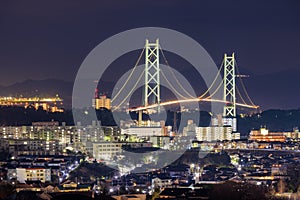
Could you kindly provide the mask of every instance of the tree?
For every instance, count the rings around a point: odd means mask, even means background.
[[[154,191],[154,192],[151,199],[153,200],[159,197],[160,191],[160,189],[159,188],[155,188]]]
[[[264,189],[260,186],[253,185],[248,183],[242,183],[242,184],[229,181],[228,182],[221,184],[214,185],[214,187],[210,194],[210,199],[215,200],[229,200],[227,199],[234,200],[246,199],[257,200],[265,200],[266,198]]]
[[[297,190],[297,194],[296,192],[297,196],[297,199],[300,199],[300,185]]]
[[[297,164],[289,164],[287,170],[287,174],[289,178],[288,187],[288,189],[294,191],[292,192],[297,192],[297,190],[300,185],[300,166]]]
[[[278,183],[277,188],[279,193],[284,193],[286,189],[286,184],[284,180],[282,179],[280,179]]]
[[[1,182],[0,185],[0,199],[5,199],[7,198],[11,195],[15,193],[15,190],[14,186],[6,182]]]

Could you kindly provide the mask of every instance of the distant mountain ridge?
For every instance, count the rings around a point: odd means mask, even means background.
[[[47,97],[54,96],[57,94],[62,98],[64,99],[64,104],[67,108],[71,107],[71,102],[73,83],[67,81],[55,79],[35,80],[34,80],[29,79],[22,82],[18,82],[8,86],[0,86],[0,96],[12,96],[17,97],[21,96],[26,97]]]
[[[300,108],[300,94],[299,89],[300,81],[299,76],[300,78],[300,70],[287,70],[285,71],[272,73],[272,74],[263,75],[259,75],[251,77],[251,76],[245,80],[245,84],[248,90],[249,94],[257,105],[261,105],[262,110],[271,109],[291,109],[296,108],[294,109]]]
[[[300,80],[300,70],[285,70],[287,71],[273,73],[264,75],[256,75],[247,73],[251,76],[247,78],[243,78],[243,82],[244,82],[249,95],[255,104],[261,106],[261,110],[273,109],[295,109],[300,108],[300,94],[299,90]],[[59,95],[60,97],[64,99],[65,108],[71,108],[72,96],[73,82],[56,79],[34,80],[29,80],[17,83],[7,86],[0,86],[0,96],[18,96],[23,95],[24,97],[29,96],[38,96],[42,97]],[[102,82],[103,88],[100,88],[99,92],[107,92],[113,90],[114,82]],[[197,80],[190,81],[194,84],[198,81]],[[241,87],[239,80],[237,80],[237,84]],[[200,85],[198,83],[199,87],[205,87]]]

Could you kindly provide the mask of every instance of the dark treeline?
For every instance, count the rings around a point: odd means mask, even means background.
[[[66,125],[74,125],[73,113],[77,113],[80,118],[76,121],[81,121],[83,125],[86,124],[91,124],[91,120],[96,120],[89,114],[95,111],[93,108],[71,110],[67,110],[62,113],[56,112],[54,113],[45,111],[41,108],[37,109],[30,107],[26,108],[20,107],[0,106],[0,126],[13,126],[30,125],[34,122],[41,121],[51,121],[66,122]],[[265,126],[271,131],[292,131],[293,128],[300,127],[300,109],[293,110],[268,110],[263,112],[245,116],[243,117],[238,116],[238,129],[241,135],[247,136],[252,129],[258,129],[263,126]],[[104,108],[96,111],[97,120],[101,121],[101,124],[105,126],[116,126],[118,122],[126,117],[137,121],[138,117],[136,113],[131,113],[128,115],[118,113],[114,113]],[[166,125],[175,126],[176,124],[177,130],[181,131],[184,126],[186,126],[186,122],[183,124],[179,124],[183,115],[179,112],[167,111],[165,117]],[[211,118],[211,115],[205,111],[200,111],[200,119],[197,125],[200,126],[209,126]],[[149,116],[143,113],[143,120],[151,119],[151,115]],[[190,114],[195,115],[195,112]]]
[[[294,128],[299,127],[300,129],[300,109],[288,110],[278,110],[272,109],[274,110],[269,110],[254,114],[243,117],[244,118],[240,117],[238,119],[238,128],[241,133],[241,134],[246,135],[253,129],[258,129],[261,127],[265,127],[269,129],[271,131],[292,131],[293,129]]]
[[[3,126],[12,126],[31,125],[33,121],[34,122],[43,121],[52,121],[65,122],[69,125],[70,125],[74,124],[73,119],[72,112],[70,111],[66,111],[62,113],[57,112],[53,113],[54,112],[47,112],[40,108],[36,110],[35,108],[31,107],[26,108],[22,107],[1,106],[0,109],[0,125]]]

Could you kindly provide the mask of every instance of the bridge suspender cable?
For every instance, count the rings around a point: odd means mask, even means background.
[[[162,75],[168,84],[173,90],[173,91],[183,99],[181,100],[170,101],[161,103],[161,105],[168,105],[181,102],[205,101],[216,102],[220,102],[227,103],[226,101],[213,99],[212,97],[218,92],[220,88],[224,83],[224,79],[222,79],[222,80],[217,87],[208,97],[204,98],[213,88],[214,87],[219,76],[224,66],[224,60],[223,60],[219,69],[213,81],[206,91],[200,96],[199,97],[195,97],[186,90],[182,85],[172,70],[170,65],[169,64],[168,60],[167,60],[161,47],[159,45],[159,50],[160,50],[166,64],[173,77],[178,85],[190,98],[186,97],[176,90],[176,89],[170,82],[162,70],[160,71]],[[236,106],[237,105],[250,108],[257,108],[251,99],[240,76],[239,77],[243,91],[251,105],[248,105],[242,95],[238,88],[236,87],[237,92],[243,103],[236,103]],[[138,59],[126,80],[120,89],[114,97],[113,96],[112,102],[116,100],[116,99],[124,89],[128,82],[131,78],[143,55],[145,50],[145,47],[144,47]],[[128,93],[126,97],[115,107],[114,106],[114,110],[118,109],[129,97],[133,92],[140,81],[145,72],[145,68],[134,85]],[[144,107],[140,107],[134,110],[136,110],[145,109],[154,107],[157,105],[151,105]],[[240,74],[237,65],[236,61],[235,60],[236,69],[238,73],[236,74]]]
[[[138,59],[130,73],[130,74],[123,85],[117,93],[113,98],[111,101],[112,102],[117,98],[124,88],[132,76],[134,71],[138,65],[142,57],[145,50],[145,47],[144,47]]]
[[[160,47],[160,50],[164,59],[165,62],[168,67],[168,68],[172,74],[172,75],[177,83],[180,87],[189,97],[194,98],[196,98],[192,95],[187,91],[186,91],[182,85],[176,77],[174,73],[171,69],[171,66],[169,64],[168,60],[167,60],[165,55],[164,54],[162,49]],[[223,62],[225,61],[222,61],[221,65],[212,83],[208,89],[200,96],[197,98],[201,98],[200,99],[204,97],[213,87],[214,86],[217,79],[223,67]],[[220,87],[222,85],[219,85],[215,91],[212,93],[215,94]],[[214,95],[210,95],[211,98]],[[183,98],[187,99],[186,97]],[[178,94],[177,91],[176,93]],[[163,76],[165,76],[164,74]],[[182,96],[181,94],[180,96]]]
[[[223,60],[219,69],[216,76],[215,77],[212,83],[208,89],[200,96],[198,98],[200,99],[204,98],[205,95],[211,90],[215,83],[217,79],[220,74],[223,67],[224,61],[225,60]],[[218,90],[220,88],[220,84],[217,89]],[[223,81],[223,79],[221,82],[222,85]],[[217,92],[215,90],[214,94]],[[210,97],[213,96],[213,95],[210,95]]]
[[[166,81],[176,94],[177,94],[184,99],[188,99],[188,98],[180,94],[169,81],[162,70],[160,71],[162,75],[165,79]]]
[[[241,81],[242,88],[244,92],[245,93],[247,98],[252,106],[256,106],[255,105],[249,95],[241,78],[242,77],[239,77],[240,83]],[[239,75],[240,74],[239,69],[237,63],[234,64],[236,64],[236,68]]]
[[[143,75],[145,70],[143,70],[143,71],[136,82],[135,83],[131,90],[130,91],[127,95],[118,106],[115,107],[113,111],[119,108],[128,98],[132,93],[136,87],[137,85],[140,81]]]
[[[224,81],[222,80],[214,92],[209,95],[211,96],[206,97],[206,99],[210,99],[215,95],[222,85],[223,85]],[[203,98],[198,98],[201,99]]]
[[[243,97],[242,96],[237,86],[236,88],[236,92],[237,90],[238,95],[241,99],[244,104],[247,104]]]
[[[179,81],[176,77],[174,73],[171,68],[171,66],[170,66],[168,61],[165,56],[163,50],[161,48],[160,46],[160,50],[165,62],[168,67],[168,68],[175,80],[179,86],[189,97],[194,98],[196,98],[186,90]]]

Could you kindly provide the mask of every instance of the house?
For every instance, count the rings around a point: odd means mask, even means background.
[[[155,177],[157,178],[153,178],[152,181],[152,187],[155,188],[164,188],[172,185],[172,179],[170,178],[163,178]]]
[[[56,192],[86,192],[91,190],[91,186],[89,185],[78,184],[73,182],[69,182],[71,183],[65,183],[61,185],[55,187],[54,190]]]
[[[118,200],[146,200],[146,195],[144,194],[128,194],[126,195],[112,196],[113,199]]]

